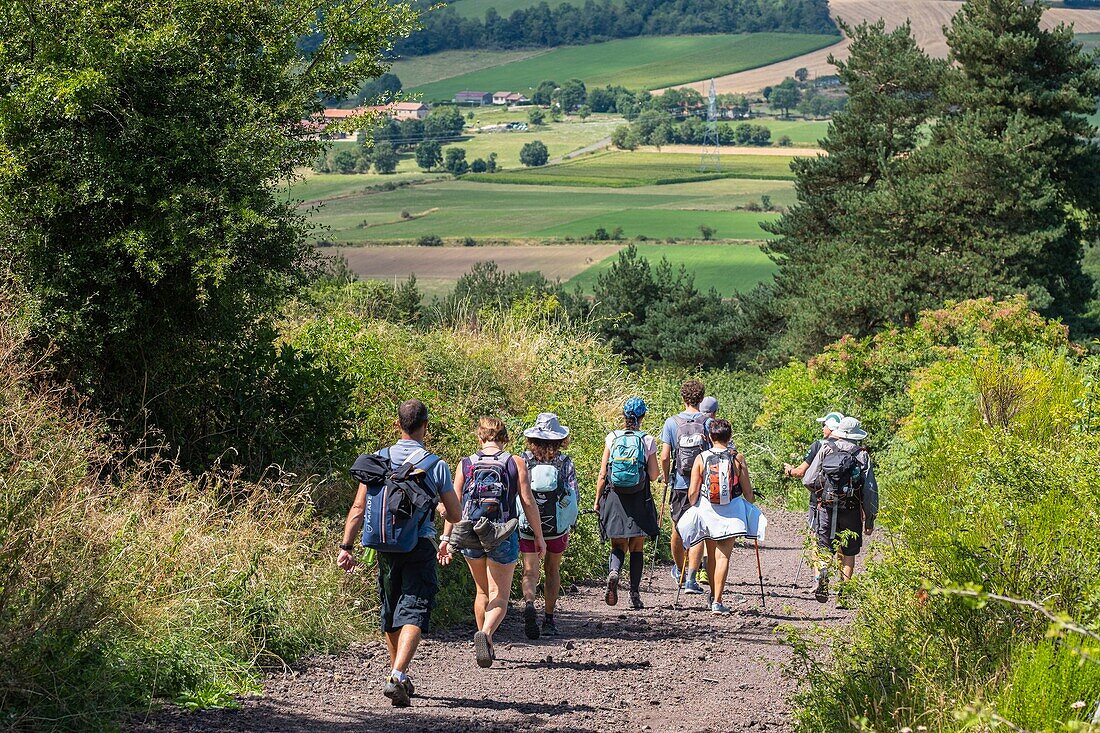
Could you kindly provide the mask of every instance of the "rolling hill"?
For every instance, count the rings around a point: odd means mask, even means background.
[[[460,90],[496,91],[503,90],[529,92],[543,79],[565,80],[578,77],[590,86],[619,85],[634,89],[653,89],[717,76],[801,55],[836,43],[836,36],[808,34],[755,33],[746,34],[679,36],[648,36],[577,46],[560,47],[548,52],[463,73],[460,65],[455,66],[457,73],[451,77],[406,89],[422,96],[425,101],[450,100]],[[432,55],[398,63],[397,71],[400,77],[400,63],[423,65],[431,62]],[[491,62],[492,56],[483,56],[481,63]]]

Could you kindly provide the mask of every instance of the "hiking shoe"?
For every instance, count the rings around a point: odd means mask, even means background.
[[[680,580],[680,573],[677,567],[674,564],[670,570],[670,574],[673,581],[679,584]]]
[[[732,613],[731,609],[720,602],[713,602],[710,607],[711,613],[715,615],[726,616],[730,615]]]
[[[391,700],[391,704],[395,707],[408,707],[410,704],[410,698],[412,694],[412,687],[411,680],[399,681],[392,676],[387,679],[383,692],[384,696]]]
[[[477,631],[474,635],[473,640],[477,665],[482,668],[488,668],[492,666],[494,657],[491,643],[487,634],[482,631]]]
[[[817,580],[814,591],[814,598],[820,603],[827,603],[829,594],[828,587],[829,583],[828,572],[824,569],[818,572]]]
[[[508,539],[516,530],[518,526],[518,519],[514,518],[502,523],[493,522],[485,518],[483,518],[473,525],[473,529],[480,541],[482,549],[486,551],[491,551]]]
[[[630,590],[630,597],[631,607],[635,610],[640,610],[644,608],[644,604],[643,603],[639,592],[635,590]]]
[[[620,578],[619,574],[613,572],[608,575],[607,580],[607,589],[605,595],[605,601],[607,605],[612,606],[616,605],[618,600],[618,587]]]
[[[557,637],[561,635],[557,628],[553,619],[544,619],[541,631],[542,635],[548,637]]]
[[[696,581],[701,584],[710,585],[709,577],[705,569],[698,569],[696,576]]]
[[[704,593],[703,588],[694,580],[687,580],[683,587],[684,593],[690,595],[700,595]]]
[[[466,519],[458,522],[453,525],[450,535],[450,544],[451,554],[457,554],[460,549],[482,549],[481,541],[473,529],[473,521]]]
[[[527,638],[533,640],[537,640],[540,636],[539,626],[537,622],[537,614],[533,603],[528,602],[525,606],[524,613],[524,630]]]

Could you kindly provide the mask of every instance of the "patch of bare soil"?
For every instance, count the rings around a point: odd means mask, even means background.
[[[800,561],[803,550],[804,515],[771,509],[768,542],[761,550],[767,607],[761,608],[755,554],[751,544],[735,549],[725,603],[736,610],[730,618],[711,615],[704,596],[681,595],[677,606],[668,566],[659,567],[650,586],[648,567],[643,586],[644,611],[628,610],[625,591],[616,607],[604,605],[602,583],[585,584],[562,599],[556,616],[563,637],[528,642],[523,633],[521,607],[515,603],[495,639],[497,662],[488,670],[475,666],[471,628],[451,628],[427,636],[410,671],[417,689],[411,708],[394,709],[381,693],[388,666],[383,642],[375,638],[341,655],[313,657],[292,669],[269,676],[263,696],[242,699],[240,709],[185,714],[172,708],[131,723],[128,730],[215,733],[235,731],[330,733],[355,733],[557,731],[564,733],[663,731],[785,733],[794,729],[788,698],[797,684],[780,671],[792,654],[776,633],[778,625],[844,624],[852,612],[838,609],[834,599],[819,605],[810,595],[810,573]]]
[[[323,251],[347,258],[350,268],[362,278],[373,279],[404,278],[414,272],[418,279],[435,279],[456,280],[471,269],[478,262],[494,261],[502,271],[541,271],[547,278],[567,280],[585,270],[593,264],[617,253],[622,245],[603,244],[597,245],[502,246],[452,247],[396,246],[363,246],[330,248]]]

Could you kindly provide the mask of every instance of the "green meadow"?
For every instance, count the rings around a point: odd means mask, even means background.
[[[775,265],[756,245],[720,244],[637,244],[638,252],[654,264],[664,256],[675,267],[682,265],[694,275],[696,287],[704,291],[713,288],[726,297],[750,290],[758,284],[771,279],[776,271]],[[568,281],[570,287],[578,285],[586,292],[592,292],[599,274],[609,269],[617,258],[607,257]]]
[[[785,181],[727,179],[696,183],[615,189],[526,186],[498,186],[459,179],[414,185],[390,191],[373,190],[336,180],[355,177],[326,175],[310,177],[293,187],[289,195],[302,201],[302,207],[314,207],[313,220],[319,227],[316,238],[340,243],[405,242],[428,234],[450,239],[472,237],[476,239],[513,240],[579,239],[591,236],[601,227],[610,233],[621,226],[626,237],[699,239],[701,224],[714,229],[716,239],[763,239],[769,236],[758,225],[775,214],[744,210],[767,195],[775,206],[788,205],[794,201],[793,186]]]
[[[628,187],[727,178],[762,179],[794,179],[789,167],[794,156],[758,155],[726,155],[721,157],[720,171],[700,171],[700,156],[695,154],[634,152],[611,151],[584,156],[555,165],[490,174],[474,174],[467,176],[468,180],[497,183],[608,187]]]
[[[836,36],[824,35],[773,33],[678,36],[646,36],[578,46],[560,47],[552,51],[524,59],[464,73],[459,70],[452,77],[414,87],[406,86],[406,90],[421,95],[424,100],[449,100],[460,90],[498,91],[505,90],[529,92],[543,79],[553,79],[560,82],[572,78],[582,79],[588,86],[619,85],[634,89],[655,89],[736,72],[769,64],[816,50],[836,42]]]
[[[546,54],[553,49],[542,49],[508,50],[487,50],[483,49],[461,50],[450,50],[424,56],[415,56],[399,59],[393,63],[390,71],[398,76],[405,90],[410,90],[460,75],[468,74]]]

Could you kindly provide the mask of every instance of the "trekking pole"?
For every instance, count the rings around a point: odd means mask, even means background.
[[[668,492],[668,483],[666,478],[663,482],[662,498],[660,511],[657,520],[657,534],[654,540],[653,556],[651,562],[651,571],[647,587],[651,588],[653,583],[659,550],[661,533],[660,531],[663,524],[663,520]]]
[[[758,568],[758,575],[759,579],[762,608],[766,607],[763,585],[762,568],[760,559],[758,539],[754,536],[754,543]]]

